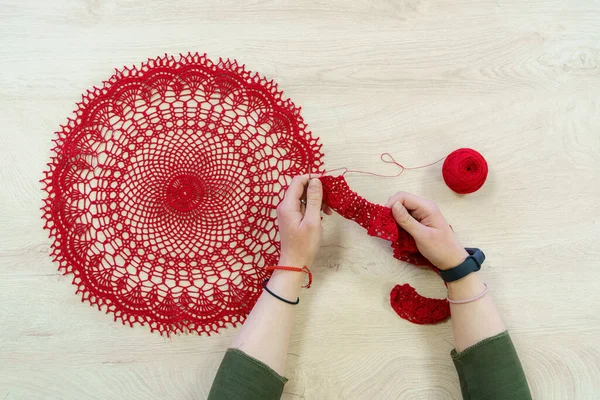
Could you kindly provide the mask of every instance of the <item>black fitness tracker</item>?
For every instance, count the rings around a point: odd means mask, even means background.
[[[469,255],[462,263],[455,267],[450,269],[444,270],[439,270],[438,268],[441,278],[446,282],[452,282],[463,278],[473,272],[479,271],[481,269],[481,265],[485,259],[485,255],[480,249],[476,248],[465,248],[465,249]]]

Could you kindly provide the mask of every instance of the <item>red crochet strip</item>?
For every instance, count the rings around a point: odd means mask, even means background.
[[[401,318],[417,324],[434,324],[446,320],[450,315],[449,305],[446,299],[437,299],[429,298],[419,295],[414,288],[407,284],[397,285],[392,289],[390,295],[390,302],[393,309]]]
[[[343,176],[322,176],[320,179],[323,185],[324,202],[343,217],[354,221],[367,230],[368,235],[381,238],[391,242],[395,258],[405,262],[420,266],[426,266],[438,273],[437,269],[418,251],[415,241],[407,232],[399,227],[393,218],[391,209],[383,206],[371,203],[351,190]],[[414,323],[421,324],[433,324],[447,319],[450,315],[449,305],[446,299],[432,299],[421,296],[409,284],[395,286],[390,295],[390,303],[399,316]]]
[[[178,57],[166,56],[148,60],[140,66],[118,71],[100,87],[86,92],[74,115],[58,133],[49,167],[42,182],[47,193],[43,217],[53,240],[52,255],[64,274],[71,274],[83,301],[114,314],[114,319],[130,325],[138,323],[165,334],[187,331],[207,334],[242,322],[262,292],[261,283],[270,274],[262,266],[276,263],[279,255],[275,210],[293,176],[319,170],[322,163],[321,146],[308,130],[297,106],[283,96],[275,83],[249,71],[235,61],[219,59],[215,64],[204,55],[190,54]]]

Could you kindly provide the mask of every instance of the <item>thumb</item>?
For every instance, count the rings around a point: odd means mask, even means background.
[[[307,190],[306,207],[304,219],[308,222],[320,223],[321,219],[321,208],[323,197],[323,192],[322,185],[321,181],[317,178],[312,178],[309,182]]]
[[[408,211],[402,204],[401,202],[395,202],[392,207],[392,213],[394,218],[400,227],[407,231],[410,235],[416,238],[422,233],[425,227],[413,217]]]

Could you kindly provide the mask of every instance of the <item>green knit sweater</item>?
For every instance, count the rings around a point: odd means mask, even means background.
[[[523,370],[513,344],[507,331],[484,340],[461,352],[452,351],[451,355],[459,377],[463,398],[467,400],[493,400],[497,399],[528,400],[531,396]],[[220,366],[212,386],[208,400],[275,400],[280,398],[287,379],[278,374],[266,365],[237,349],[229,349],[226,354]]]

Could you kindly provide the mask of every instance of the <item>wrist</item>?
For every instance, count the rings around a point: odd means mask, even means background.
[[[310,264],[306,262],[307,261],[300,258],[292,257],[290,257],[282,255],[279,260],[278,264],[277,265],[281,266],[285,266],[301,268],[305,267],[310,268]]]
[[[269,280],[268,285],[269,288],[285,298],[294,299],[298,297],[306,279],[305,274],[300,272],[281,270],[274,270]]]
[[[465,261],[470,254],[463,248],[459,248],[450,252],[445,256],[443,260],[436,264],[435,266],[441,270],[445,270],[453,268],[459,265]]]
[[[461,300],[471,298],[482,292],[484,290],[485,286],[479,276],[479,272],[474,272],[459,280],[447,283],[448,295],[450,299],[457,300]]]
[[[306,281],[306,274],[303,272],[292,271],[277,269],[273,271],[272,278],[280,279],[284,281],[287,281],[295,285],[297,284],[304,285]],[[294,262],[292,258],[287,258],[281,257],[277,265],[283,267],[283,266],[287,267],[302,268],[306,266],[308,269],[308,266],[299,262]]]
[[[301,272],[291,271],[279,270],[275,270],[272,275],[270,279],[273,280],[289,282],[290,284],[302,286],[305,282],[306,278],[305,273]]]

